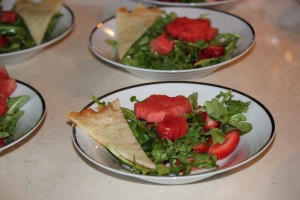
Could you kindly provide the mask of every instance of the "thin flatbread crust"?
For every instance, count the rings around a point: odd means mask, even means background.
[[[125,159],[134,163],[137,163],[148,168],[153,169],[155,168],[155,164],[149,159],[134,136],[122,113],[118,99],[109,104],[101,108],[98,112],[90,108],[85,109],[80,112],[72,112],[68,114],[68,118],[76,124],[81,130],[87,134],[92,138],[99,144],[107,148],[111,148]]]
[[[63,4],[63,0],[43,0],[42,2],[38,3],[33,3],[32,0],[17,0],[15,6],[15,10],[24,20],[28,28],[31,35],[35,41],[37,45],[41,43],[47,29],[49,23],[52,17],[57,13],[58,13]]]
[[[162,10],[155,8],[148,8],[138,5],[134,11],[133,9],[130,13],[124,6],[117,10],[116,15],[116,25],[118,40],[118,47],[119,59],[121,60],[129,49],[147,30],[154,22],[158,16],[162,13]]]

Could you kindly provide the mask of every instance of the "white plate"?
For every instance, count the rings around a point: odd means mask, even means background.
[[[110,18],[98,24],[92,31],[89,38],[89,47],[94,54],[101,59],[111,64],[127,71],[135,75],[145,79],[158,80],[186,80],[191,78],[197,79],[207,75],[213,72],[219,68],[236,60],[242,56],[250,50],[254,44],[255,38],[255,34],[254,30],[250,24],[241,18],[231,14],[209,9],[197,8],[164,7],[166,8],[160,8],[168,12],[176,12],[180,16],[186,16],[192,18],[197,18],[201,15],[207,14],[208,18],[211,19],[213,27],[217,27],[221,33],[233,33],[242,36],[238,43],[232,59],[212,66],[202,68],[186,70],[158,70],[146,69],[124,65],[119,62],[118,55],[115,49],[114,49],[105,42],[106,39],[112,39],[117,40],[116,27],[116,22],[115,17]]]
[[[210,100],[216,96],[221,91],[225,91],[232,90],[235,99],[245,101],[251,101],[249,109],[246,115],[247,119],[253,126],[253,130],[247,134],[241,137],[240,142],[236,150],[232,153],[230,157],[218,162],[219,168],[215,170],[199,170],[192,174],[191,175],[170,177],[164,176],[150,176],[134,174],[126,171],[119,166],[111,154],[105,149],[97,144],[88,136],[75,126],[73,126],[73,142],[78,151],[88,160],[99,167],[119,175],[135,178],[155,183],[164,184],[182,184],[196,182],[215,175],[226,172],[244,165],[264,152],[274,139],[275,135],[275,125],[273,117],[266,107],[258,101],[252,97],[239,91],[222,86],[198,82],[180,82],[163,82],[147,83],[128,87],[117,90],[104,95],[98,98],[102,101],[110,102],[118,98],[122,107],[133,109],[133,103],[129,101],[131,96],[135,96],[140,100],[144,99],[152,94],[165,94],[171,96],[182,95],[187,96],[195,92],[199,92],[199,104],[203,105],[206,100]],[[85,107],[95,108],[97,106],[92,102]]]
[[[154,5],[165,6],[180,6],[197,7],[206,7],[217,6],[230,3],[237,1],[238,0],[223,0],[219,1],[205,2],[189,3],[171,2],[164,2],[156,0],[138,0],[145,3],[156,4]]]
[[[8,53],[0,54],[0,63],[4,65],[12,64],[21,62],[27,60],[41,52],[44,49],[54,43],[60,40],[66,36],[72,30],[74,26],[74,15],[70,8],[64,5],[60,10],[60,12],[63,16],[59,19],[58,23],[53,32],[51,36],[52,39],[46,42],[31,48],[26,49],[18,51]]]
[[[45,102],[43,98],[39,92],[36,89],[29,85],[23,82],[17,80],[17,87],[16,89],[11,96],[29,95],[28,96],[30,97],[29,101],[20,109],[25,111],[24,115],[19,120],[15,129],[15,133],[13,136],[12,140],[9,141],[11,142],[5,145],[7,146],[1,147],[0,148],[0,152],[11,147],[15,145],[34,132],[34,131],[40,124],[43,120],[45,116],[46,112],[46,107]]]

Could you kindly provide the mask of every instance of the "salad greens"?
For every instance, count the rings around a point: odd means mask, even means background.
[[[7,53],[15,51],[32,47],[36,45],[36,44],[29,32],[29,31],[24,21],[21,17],[18,17],[16,22],[12,23],[6,23],[0,22],[0,36],[6,36],[10,38],[9,42],[6,45],[6,47],[0,47],[0,53]]]
[[[1,22],[0,20],[0,37],[7,38],[2,40],[5,41],[5,45],[0,46],[0,54],[3,53],[7,53],[16,51],[26,49],[33,47],[37,45],[30,33],[30,32],[27,27],[24,20],[21,16],[16,13],[17,14],[17,18],[15,22]],[[59,18],[63,15],[59,13],[54,15],[49,23],[45,34],[42,42],[46,42],[50,40],[51,38],[51,34],[53,31],[59,19]],[[1,13],[1,7],[0,5],[0,15]]]
[[[151,52],[150,41],[155,38],[164,33],[166,28],[167,24],[171,23],[177,17],[176,13],[172,12],[173,13],[165,13],[158,18],[150,28],[146,31],[142,37],[138,39],[128,51],[124,57],[121,61],[121,63],[127,65],[142,68],[160,70],[184,70],[205,67],[220,63],[230,59],[234,50],[239,39],[239,36],[233,34],[227,33],[217,33],[216,37],[209,42],[204,41],[200,40],[196,42],[188,42],[181,40],[174,39],[175,44],[173,51],[167,55],[162,55],[156,54]],[[220,45],[225,47],[225,52],[223,56],[203,59],[199,59],[199,55],[201,51],[209,45]],[[110,40],[105,41],[112,46],[115,47],[117,46]]]
[[[8,98],[8,109],[6,113],[2,116],[0,118],[0,138],[8,138],[12,136],[15,132],[14,130],[19,120],[24,114],[25,111],[21,110],[21,107],[25,104],[27,103],[30,98],[30,97],[26,95],[21,95],[23,96],[9,97]]]
[[[54,37],[50,35],[53,33],[53,32],[56,26],[57,25],[60,18],[60,17],[64,16],[60,13],[56,13],[51,19],[46,30],[42,43],[49,41],[49,40],[53,38],[50,37]]]
[[[186,114],[185,116],[189,124],[189,132],[184,136],[174,141],[159,138],[155,130],[156,125],[149,126],[145,121],[137,119],[134,111],[127,108],[122,107],[123,114],[129,125],[134,135],[149,158],[156,164],[156,168],[152,170],[126,160],[116,153],[108,149],[119,161],[123,165],[128,166],[133,173],[148,175],[155,175],[159,176],[168,175],[189,175],[194,168],[200,169],[202,168],[209,169],[218,168],[216,156],[205,153],[195,153],[192,148],[201,142],[207,143],[210,137],[211,137],[214,143],[223,143],[225,140],[225,133],[236,128],[242,135],[251,131],[252,125],[246,121],[246,117],[243,113],[247,112],[250,102],[243,102],[239,100],[234,100],[231,90],[226,92],[220,92],[216,97],[209,101],[206,101],[203,106],[199,106],[197,102],[198,96],[197,92],[191,94],[188,98],[192,106],[193,110],[190,114]],[[213,118],[221,122],[221,128],[213,128],[204,133],[201,132],[205,123],[200,116],[202,112],[206,112]],[[135,96],[130,98],[132,102],[140,102]],[[101,106],[103,103],[98,102]]]

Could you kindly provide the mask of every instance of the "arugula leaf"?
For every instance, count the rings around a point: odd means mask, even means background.
[[[2,116],[0,118],[0,138],[5,138],[11,136],[15,133],[14,130],[20,118],[24,115],[24,111],[20,110],[20,109],[23,105],[27,103],[30,98],[30,97],[26,95],[22,95],[22,96],[13,97],[9,97],[8,100],[8,108],[9,108],[6,113]]]
[[[189,101],[191,104],[193,109],[196,109],[198,106],[198,94],[199,93],[195,92],[193,94],[188,96]]]
[[[250,123],[246,122],[246,118],[242,113],[248,112],[248,108],[250,104],[250,102],[243,102],[239,100],[232,100],[233,96],[231,91],[226,91],[228,92],[221,92],[214,98],[210,101],[206,101],[205,103],[205,107],[210,116],[219,121],[223,124],[223,131],[226,132],[231,129],[236,128],[239,130],[242,135],[247,133],[252,130],[252,126]]]
[[[9,97],[8,99],[8,103],[7,101],[9,109],[7,111],[5,115],[12,115],[18,111],[30,98],[29,96],[23,95],[24,96],[13,97]]]
[[[105,42],[112,47],[116,49],[118,48],[118,44],[117,40],[110,39],[106,39]]]
[[[240,132],[242,136],[243,135],[247,133],[252,130],[252,124],[248,122],[246,122],[246,118],[243,114],[239,113],[239,114],[234,115],[228,120],[228,124],[232,125],[232,126],[237,128]]]
[[[49,23],[48,24],[45,34],[43,38],[43,41],[41,42],[46,42],[50,40],[51,39],[51,35],[54,31],[55,28],[58,23],[59,19],[63,16],[61,13],[56,13],[51,19]],[[57,36],[52,36],[55,37]]]
[[[206,133],[204,134],[207,135],[211,135],[212,137],[213,143],[216,144],[218,143],[221,144],[225,141],[225,136],[224,132],[220,129],[216,128],[212,128]]]
[[[207,110],[207,111],[211,117],[222,122],[226,122],[222,120],[222,116],[223,116],[229,113],[224,105],[225,104],[220,103],[218,99],[216,98],[214,98],[210,101],[206,101],[204,105]]]

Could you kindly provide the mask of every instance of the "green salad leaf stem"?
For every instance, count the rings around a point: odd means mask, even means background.
[[[26,95],[22,95],[22,96],[13,97],[9,97],[8,100],[8,105],[9,109],[7,111],[4,115],[0,117],[0,138],[4,138],[12,136],[15,132],[15,128],[20,118],[24,115],[24,111],[20,109],[22,108],[21,107],[29,101],[30,97]]]

